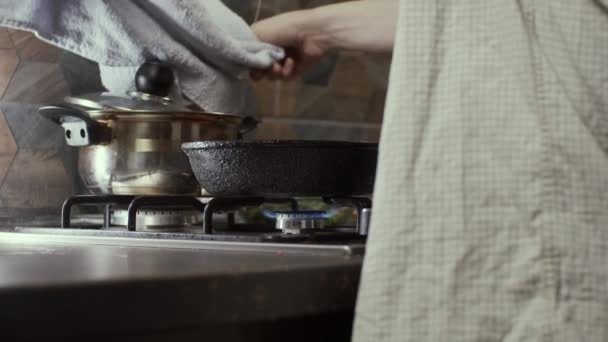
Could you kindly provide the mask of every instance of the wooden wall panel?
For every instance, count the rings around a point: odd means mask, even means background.
[[[13,47],[13,44],[9,34],[8,29],[0,27],[0,49],[8,49]]]
[[[4,113],[0,113],[0,184],[2,184],[6,176],[11,165],[17,150],[17,145],[5,119]]]
[[[42,151],[20,148],[17,153],[4,180],[0,193],[0,206],[7,208],[29,208],[33,209],[46,208],[60,208],[64,200],[73,193],[73,188],[60,157],[53,151]]]
[[[16,69],[19,62],[17,55],[15,50],[11,49],[0,49],[0,99],[5,92],[8,85]]]
[[[10,30],[9,32],[15,48],[20,59],[24,61],[34,61],[50,63],[58,63],[61,55],[61,50],[43,42],[35,37],[34,35],[28,32],[14,30]]]

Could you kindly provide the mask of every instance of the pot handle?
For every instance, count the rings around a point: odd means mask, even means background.
[[[69,146],[84,146],[109,144],[111,140],[111,129],[107,126],[93,119],[86,111],[71,106],[63,105],[53,105],[42,107],[38,111],[41,116],[55,123],[60,125],[64,128],[66,141]]]
[[[245,116],[242,121],[239,130],[237,138],[240,140],[242,139],[244,134],[248,133],[256,129],[259,123],[259,121],[254,118],[250,116]]]

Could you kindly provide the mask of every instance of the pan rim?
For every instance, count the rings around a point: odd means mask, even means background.
[[[209,141],[201,141],[182,143],[182,150],[214,149],[212,148],[251,148],[260,147],[283,148],[288,148],[303,147],[307,148],[314,147],[320,147],[325,148],[329,147],[334,148],[359,148],[372,149],[376,150],[378,147],[378,143],[366,142],[345,141],[333,140],[248,140],[213,140]]]

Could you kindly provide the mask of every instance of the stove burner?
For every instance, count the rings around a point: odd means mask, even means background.
[[[200,225],[203,219],[202,213],[188,208],[182,209],[164,209],[160,210],[154,209],[141,209],[136,211],[136,230],[165,231],[176,231],[195,226]],[[111,215],[110,224],[114,226],[121,226],[126,227],[128,224],[128,209],[113,209]]]
[[[324,221],[331,216],[327,212],[317,211],[299,211],[298,201],[292,198],[234,197],[199,197],[170,195],[172,196],[75,196],[67,199],[62,208],[62,228],[71,228],[71,208],[76,205],[87,205],[104,206],[104,224],[94,229],[106,231],[114,224],[126,225],[127,231],[136,234],[144,234],[145,230],[158,234],[163,231],[174,232],[178,230],[188,236],[195,235],[211,236],[216,234],[249,237],[256,233],[264,241],[283,242],[306,241],[318,238],[325,240],[337,238],[337,239],[364,238],[368,230],[371,206],[371,202],[368,198],[352,197],[328,197],[323,199],[327,204],[355,208],[358,214],[356,227],[324,227]],[[271,225],[259,225],[235,222],[234,211],[244,207],[258,207],[266,203],[289,205],[290,211],[276,213],[277,220],[275,228]],[[214,214],[225,214],[227,218],[227,228],[214,227]],[[275,229],[283,231],[277,233]]]
[[[291,211],[287,212],[276,212],[276,229],[280,230],[285,234],[298,234],[315,231],[324,228],[324,221],[327,217],[327,213],[323,211]]]

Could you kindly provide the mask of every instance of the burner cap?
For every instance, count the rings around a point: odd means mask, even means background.
[[[276,229],[281,230],[285,234],[299,234],[305,232],[310,232],[317,229],[322,229],[324,226],[324,221],[327,217],[327,213],[323,211],[283,211],[281,212],[276,212]]]

